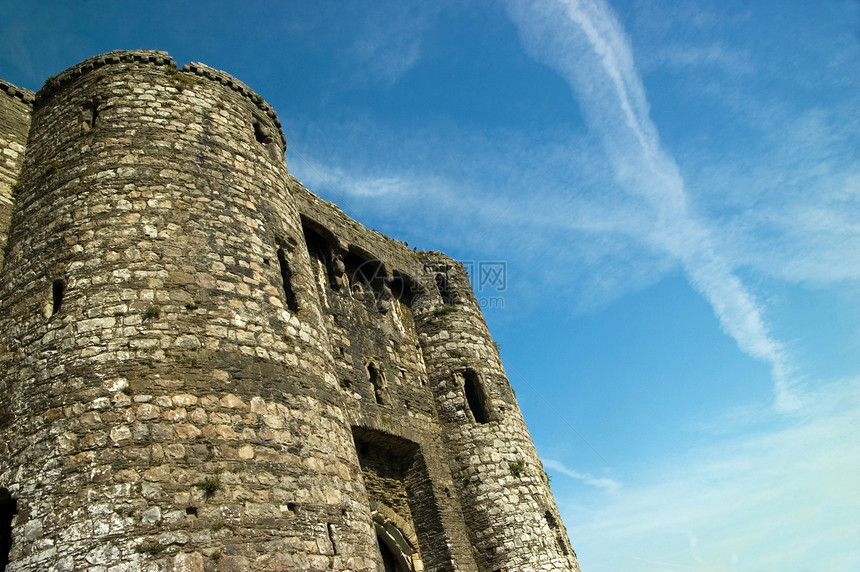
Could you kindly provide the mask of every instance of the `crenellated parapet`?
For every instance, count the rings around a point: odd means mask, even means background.
[[[136,63],[137,64],[147,64],[155,66],[166,66],[176,70],[176,64],[167,52],[154,50],[117,50],[89,58],[73,66],[54,76],[47,78],[44,85],[36,94],[36,103],[40,104],[67,85],[92,72],[108,65]]]
[[[117,50],[90,58],[58,74],[47,79],[43,87],[36,93],[16,88],[10,84],[0,81],[0,88],[24,101],[38,105],[51,97],[70,83],[105,66],[130,63],[157,66],[164,66],[179,73],[187,73],[216,82],[238,93],[247,99],[259,109],[261,115],[269,118],[276,128],[278,143],[282,153],[286,148],[286,140],[280,121],[271,105],[265,102],[264,98],[239,80],[227,73],[197,62],[186,64],[179,70],[176,63],[167,52],[155,50]],[[180,86],[188,82],[175,75],[176,81]]]
[[[32,104],[35,100],[35,93],[24,88],[20,88],[12,84],[0,79],[0,92],[12,97],[16,98],[27,104]]]

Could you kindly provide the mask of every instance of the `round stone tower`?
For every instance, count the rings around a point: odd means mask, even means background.
[[[366,229],[302,187],[286,170],[284,136],[276,114],[263,98],[231,76],[198,63],[178,68],[164,51],[120,51],[94,57],[51,78],[36,95],[0,82],[0,143],[6,163],[0,164],[0,433],[0,571],[58,570],[209,572],[247,570],[464,571],[579,570],[545,477],[463,267],[441,254],[412,252],[406,245]]]
[[[270,105],[239,81],[198,64],[180,72],[163,52],[115,52],[85,61],[50,80],[36,99],[3,270],[0,327],[3,337],[4,403],[0,432],[0,483],[17,501],[10,570],[137,569],[172,557],[175,569],[201,570],[208,561],[236,569],[375,569],[371,516],[352,518],[357,470],[352,435],[332,392],[336,385],[317,299],[299,285],[312,279],[298,213],[291,199],[279,123]]]
[[[578,565],[550,490],[548,478],[541,464],[499,357],[498,349],[487,328],[464,265],[445,256],[433,255],[423,259],[424,270],[436,284],[435,295],[425,297],[416,312],[416,321],[430,384],[437,400],[438,414],[472,544],[476,549],[476,559],[481,570],[578,570]]]

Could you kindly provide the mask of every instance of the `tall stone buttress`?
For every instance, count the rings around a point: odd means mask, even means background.
[[[92,58],[50,79],[36,95],[0,81],[0,542],[0,570],[133,570],[162,571],[273,570],[448,571],[579,570],[541,465],[462,265],[438,253],[412,251],[404,244],[368,230],[307,190],[289,174],[284,158],[285,140],[277,115],[261,97],[235,78],[198,63],[177,67],[164,51],[117,51]]]

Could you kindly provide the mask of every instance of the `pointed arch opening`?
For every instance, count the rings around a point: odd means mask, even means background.
[[[393,522],[377,512],[372,514],[382,565],[385,572],[416,572],[424,569],[418,552],[406,536]]]
[[[417,572],[421,570],[448,570],[452,557],[437,501],[438,490],[434,486],[420,447],[417,443],[394,435],[366,427],[353,426],[352,430],[363,483],[379,548],[378,560],[383,570],[397,572]]]

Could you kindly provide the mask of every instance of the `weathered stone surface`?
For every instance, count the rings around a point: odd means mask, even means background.
[[[357,223],[301,186],[287,171],[280,123],[272,108],[239,80],[198,63],[179,70],[163,51],[105,53],[61,73],[35,95],[0,82],[0,314],[0,503],[15,507],[9,570],[125,570],[214,572],[218,570],[379,570],[384,561],[403,570],[579,570],[547,481],[462,264],[435,252],[416,252]]]
[[[200,553],[195,552],[193,553],[180,553],[174,558],[173,565],[173,572],[205,572],[203,557]]]

